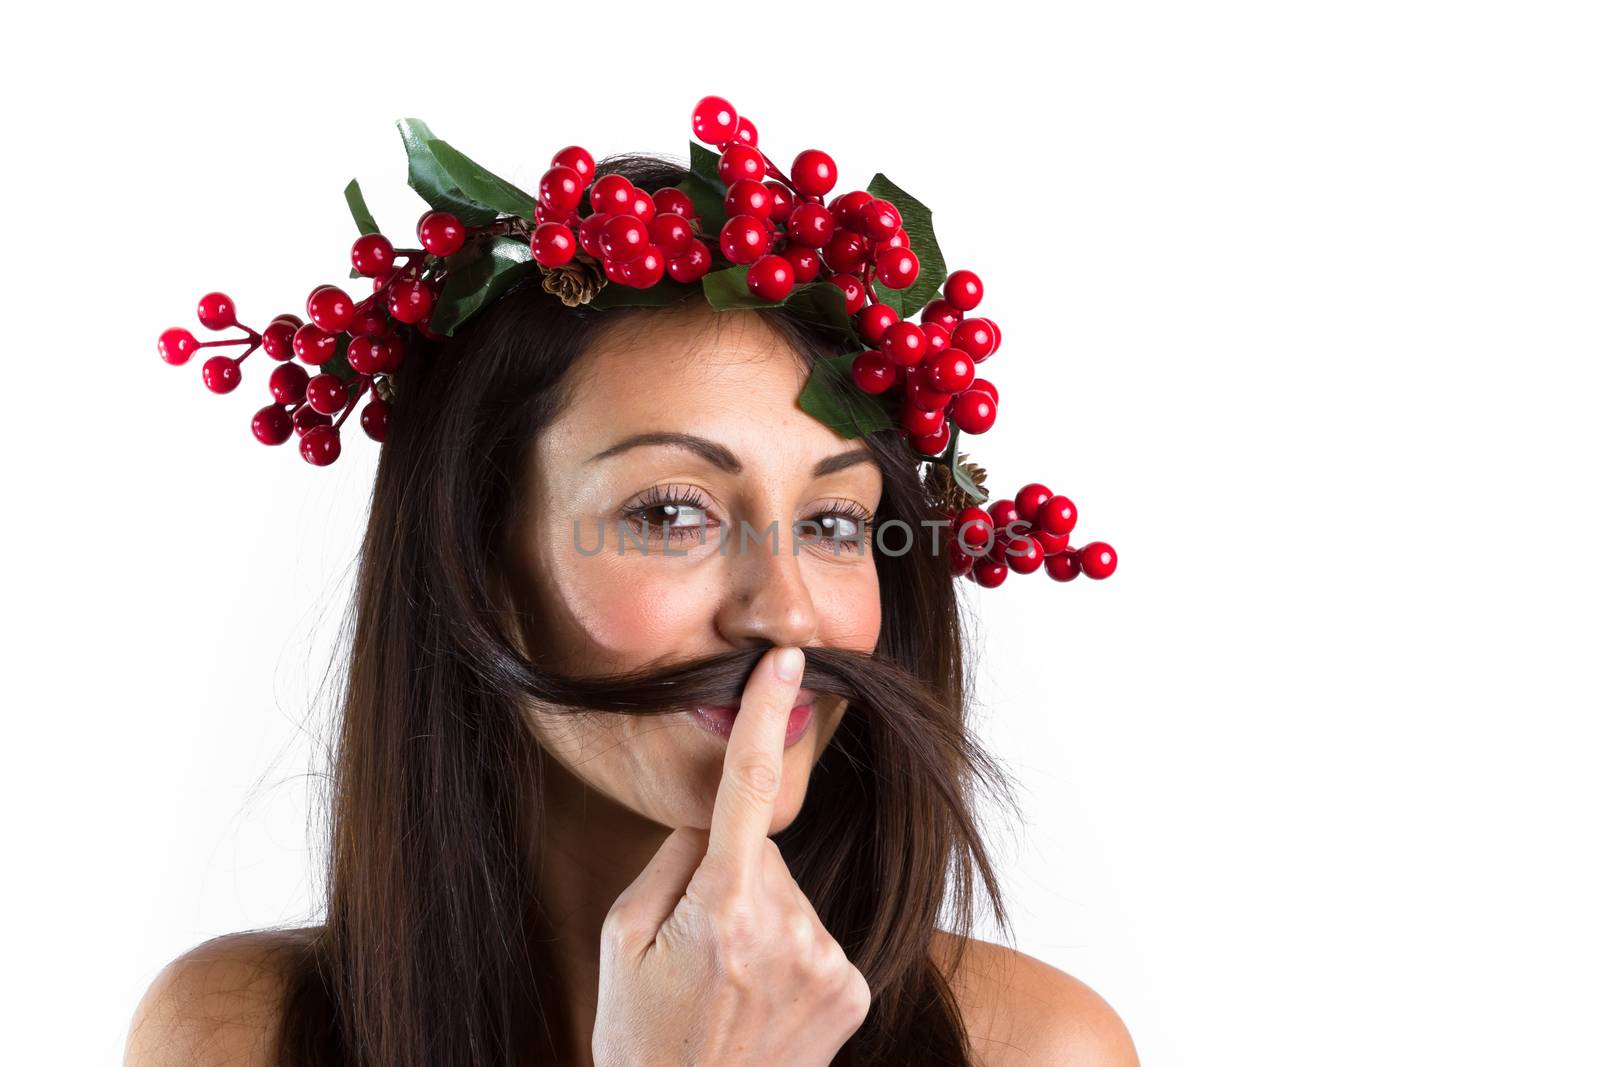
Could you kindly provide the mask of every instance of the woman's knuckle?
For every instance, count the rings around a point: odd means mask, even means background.
[[[758,800],[767,800],[776,794],[780,779],[779,771],[772,764],[770,760],[763,758],[751,758],[739,762],[734,769],[735,782],[752,798]]]

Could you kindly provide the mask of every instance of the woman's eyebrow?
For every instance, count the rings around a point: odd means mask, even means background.
[[[732,474],[740,474],[744,467],[730,449],[717,442],[697,435],[678,432],[655,431],[634,434],[589,457],[585,462],[593,462],[615,456],[633,448],[652,445],[684,448],[696,453],[720,469]],[[877,464],[876,457],[866,448],[855,448],[828,457],[818,462],[813,469],[813,476],[820,477],[862,463]]]

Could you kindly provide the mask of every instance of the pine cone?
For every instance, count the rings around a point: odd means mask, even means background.
[[[558,297],[566,306],[577,306],[587,304],[608,281],[599,262],[579,250],[568,264],[553,268],[538,264],[543,276],[542,286],[546,292]]]
[[[373,379],[373,390],[384,402],[392,405],[395,401],[396,393],[392,375],[386,374]]]
[[[924,484],[930,502],[942,513],[959,512],[967,506],[980,505],[983,501],[971,497],[955,480],[949,467],[941,462],[935,461],[930,465]],[[985,469],[970,462],[967,453],[958,453],[957,464],[975,486],[981,489],[985,488]]]

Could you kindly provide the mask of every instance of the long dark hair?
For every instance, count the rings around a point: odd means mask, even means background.
[[[326,921],[291,938],[279,1055],[281,1064],[407,1067],[561,1062],[590,1036],[567,1034],[546,950],[530,930],[531,864],[541,848],[543,753],[525,715],[529,699],[560,707],[647,715],[697,702],[733,705],[763,648],[746,649],[626,677],[568,678],[541,671],[519,651],[519,627],[493,581],[522,488],[529,444],[562,407],[566,373],[606,323],[652,310],[569,307],[542,290],[536,278],[508,292],[449,339],[414,347],[396,377],[397,399],[380,456],[351,615],[353,627],[331,776]],[[1006,778],[967,733],[962,606],[945,558],[920,548],[900,554],[876,553],[883,623],[874,653],[809,647],[804,685],[848,697],[850,707],[814,770],[801,813],[774,839],[819,916],[871,985],[873,1008],[834,1062],[968,1065],[969,1041],[951,990],[929,956],[935,924],[955,934],[957,953],[971,929],[978,880],[1002,929],[1009,925],[974,811],[977,785],[1010,801]],[[940,520],[922,490],[916,462],[894,430],[866,437],[885,475],[877,522]],[[847,350],[843,338],[780,309],[756,309],[808,362]],[[623,174],[647,192],[678,183],[687,173],[671,160],[632,154],[605,159],[598,172]]]

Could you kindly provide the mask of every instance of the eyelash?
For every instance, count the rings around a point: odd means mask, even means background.
[[[626,519],[637,528],[646,523],[652,540],[658,540],[661,531],[674,540],[698,539],[698,526],[672,528],[661,522],[648,522],[643,515],[657,507],[686,505],[704,511],[708,503],[701,492],[692,486],[656,486],[647,491],[636,503],[624,509]],[[813,522],[833,515],[848,518],[860,527],[859,536],[850,538],[837,538],[821,533],[818,538],[821,542],[843,544],[849,551],[858,552],[864,550],[861,542],[872,536],[873,518],[861,505],[842,499],[829,500],[827,510],[805,517]]]

